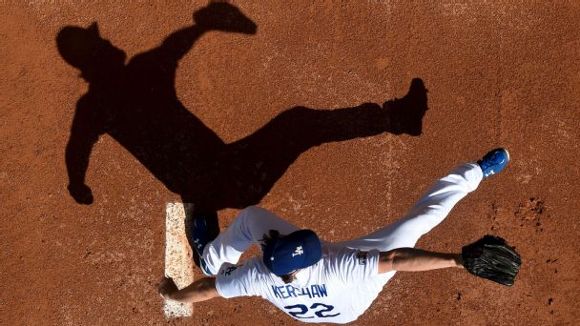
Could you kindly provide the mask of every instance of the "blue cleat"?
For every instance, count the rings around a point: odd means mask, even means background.
[[[191,241],[192,249],[196,252],[199,259],[199,266],[205,276],[213,276],[206,263],[203,258],[203,254],[204,250],[208,243],[214,240],[216,236],[212,226],[214,223],[211,222],[212,216],[198,215],[193,218],[191,226]]]
[[[491,176],[500,172],[506,167],[510,160],[509,152],[503,148],[497,148],[487,153],[481,160],[477,161],[477,165],[478,164],[482,170],[484,180]]]
[[[196,252],[198,256],[199,262],[199,266],[202,272],[205,276],[213,276],[213,275],[209,269],[204,259],[203,258],[203,251],[207,243],[206,242],[205,246],[200,238],[195,238],[194,240],[194,244],[193,248]]]

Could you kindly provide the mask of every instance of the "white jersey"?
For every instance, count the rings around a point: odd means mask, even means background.
[[[323,255],[321,260],[316,264],[300,271],[296,274],[296,278],[292,283],[286,284],[278,277],[270,272],[259,257],[253,258],[241,265],[224,264],[217,275],[216,286],[218,293],[223,297],[228,298],[242,296],[260,296],[269,301],[290,316],[303,322],[318,323],[326,322],[339,323],[347,323],[355,320],[368,308],[378,295],[384,283],[384,277],[378,277],[378,263],[379,251],[375,250],[367,252],[328,244],[323,246]]]
[[[394,275],[394,271],[382,274],[378,273],[379,253],[402,247],[414,247],[419,238],[443,221],[457,202],[476,189],[483,178],[482,169],[476,164],[468,163],[460,166],[438,181],[434,185],[403,218],[372,233],[357,239],[335,243],[322,242],[322,259],[316,264],[300,271],[296,275],[296,280],[286,285],[280,278],[270,272],[262,261],[262,257],[256,257],[240,265],[236,265],[244,252],[253,244],[260,244],[263,236],[271,230],[277,230],[283,235],[298,231],[297,227],[283,220],[267,210],[257,207],[249,207],[241,211],[232,224],[204,249],[203,258],[210,272],[216,276],[216,287],[219,294],[226,298],[241,296],[259,296],[271,302],[290,316],[304,322],[313,322],[346,323],[356,320],[374,301],[384,286]]]

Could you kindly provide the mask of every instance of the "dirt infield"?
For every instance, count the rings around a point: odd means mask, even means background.
[[[218,299],[195,305],[193,318],[165,320],[156,286],[164,270],[165,204],[187,200],[218,212],[221,228],[228,225],[241,207],[257,203],[298,225],[316,230],[328,241],[343,240],[368,233],[402,216],[432,181],[459,163],[476,159],[494,146],[509,147],[513,161],[505,172],[484,183],[456,207],[447,220],[418,243],[427,250],[453,251],[487,233],[503,236],[516,246],[525,261],[514,287],[506,288],[454,270],[410,274],[398,273],[356,325],[449,325],[570,325],[580,320],[579,241],[580,184],[579,143],[580,104],[580,2],[559,1],[557,5],[541,1],[431,1],[416,2],[383,0],[340,1],[238,1],[234,3],[251,21],[235,20],[236,26],[215,26],[217,18],[209,14],[196,17],[198,25],[209,24],[222,31],[201,32],[193,28],[192,14],[208,3],[201,1],[0,1],[0,204],[0,325],[162,325],[291,325],[294,321],[260,298]],[[405,114],[378,119],[384,102],[392,111],[407,110]],[[90,58],[82,52],[92,45],[104,51]],[[91,35],[73,32],[94,24]],[[189,41],[170,38],[179,30]],[[410,107],[428,109],[413,115]],[[415,129],[423,114],[421,132]],[[90,189],[81,187],[83,176]]]

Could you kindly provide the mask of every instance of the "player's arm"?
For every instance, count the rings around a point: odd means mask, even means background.
[[[215,283],[215,278],[206,277],[198,280],[183,289],[179,290],[171,278],[164,277],[159,286],[159,292],[165,299],[169,299],[181,302],[187,302],[194,303],[208,300],[219,296]]]
[[[384,273],[392,271],[425,271],[437,269],[456,267],[462,267],[461,254],[443,253],[431,252],[419,249],[411,248],[399,248],[385,252],[381,252],[379,256],[379,263],[378,265],[379,273]]]

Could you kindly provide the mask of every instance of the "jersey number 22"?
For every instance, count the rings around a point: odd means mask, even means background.
[[[334,306],[321,303],[315,303],[310,306],[311,310],[321,307],[323,308],[313,312],[317,317],[322,318],[334,317],[340,315],[340,313],[332,314],[327,314],[334,309]],[[289,315],[290,314],[296,318],[302,319],[307,318],[314,318],[314,316],[304,316],[308,313],[309,309],[306,305],[300,304],[295,305],[285,306],[284,308],[288,310],[293,309],[298,309],[300,310],[288,311]]]

